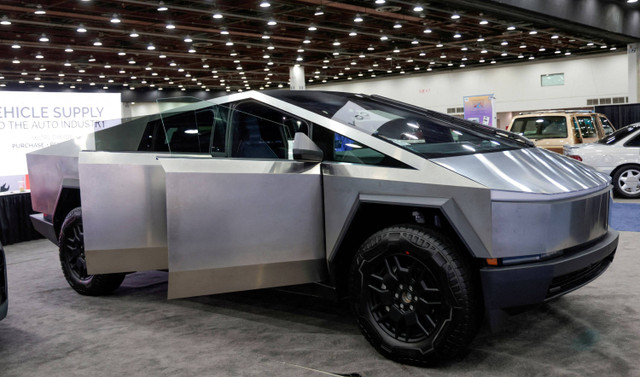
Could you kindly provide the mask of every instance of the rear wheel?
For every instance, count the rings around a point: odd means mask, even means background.
[[[351,267],[350,284],[353,307],[363,334],[376,349],[386,357],[402,362],[424,365],[453,358],[462,354],[475,335],[480,317],[480,307],[472,277],[472,270],[451,244],[430,231],[422,228],[408,226],[387,228],[371,236],[359,249]]]
[[[622,168],[617,171],[613,178],[613,182],[615,190],[621,196],[628,198],[636,198],[640,197],[640,167],[635,165],[631,166],[627,166]]]
[[[125,273],[105,274],[101,274],[91,275],[87,273],[86,261],[84,249],[84,237],[81,208],[79,206],[68,213],[62,225],[59,240],[59,254],[62,270],[65,277],[70,286],[79,293],[85,295],[95,296],[107,294],[118,288],[121,284],[125,276]]]

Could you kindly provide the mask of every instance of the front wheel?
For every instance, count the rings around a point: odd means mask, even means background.
[[[370,343],[383,355],[395,361],[424,365],[453,358],[462,354],[475,335],[480,317],[480,307],[471,269],[467,262],[452,245],[429,230],[411,226],[387,228],[378,232],[365,241],[358,251],[351,266],[350,285],[353,307],[361,330]]]
[[[636,198],[640,197],[640,167],[636,166],[626,166],[617,171],[613,178],[614,187],[616,192],[623,197],[628,198]]]
[[[62,225],[59,240],[59,254],[62,270],[65,277],[70,286],[79,293],[84,295],[95,296],[107,294],[118,288],[121,284],[125,276],[125,273],[103,274],[91,275],[87,273],[84,245],[84,237],[81,208],[79,206],[68,213]]]

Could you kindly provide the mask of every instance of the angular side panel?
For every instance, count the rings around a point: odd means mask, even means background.
[[[90,274],[96,274],[168,268],[167,255],[165,182],[164,172],[154,153],[144,153],[80,152],[79,170],[87,267]]]
[[[290,161],[223,159],[181,159],[172,158],[160,160],[166,172],[169,261],[169,298],[173,298],[299,284],[323,280],[327,274],[324,256],[322,198],[322,186],[319,164]]]

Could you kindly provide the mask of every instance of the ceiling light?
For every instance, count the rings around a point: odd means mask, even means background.
[[[487,20],[483,19],[478,23],[481,25],[487,25],[489,22]]]
[[[192,47],[190,47],[188,51],[190,53],[194,53],[197,51]]]
[[[420,44],[418,43],[420,42],[416,39],[415,39],[410,43],[414,45]]]
[[[516,29],[516,27],[512,25],[511,25],[507,27],[507,30],[512,31]]]
[[[266,48],[269,50],[273,50],[276,48],[272,45],[270,45]]]
[[[468,51],[468,47],[467,46],[463,46],[461,49],[461,51]]]
[[[413,11],[417,12],[421,12],[425,9],[419,4],[415,6],[414,5]]]
[[[502,55],[500,56],[506,57],[504,56],[508,56],[508,53],[504,52],[500,54]]]
[[[518,47],[520,48],[524,48],[522,49],[527,48],[526,44],[522,44]]]
[[[447,55],[446,57],[446,54],[442,53],[444,54],[441,54],[440,58],[442,59],[446,59]]]
[[[87,31],[87,29],[82,25],[84,24],[80,24],[76,30],[77,32],[82,33],[86,33]]]
[[[323,8],[321,7],[317,7],[315,12],[314,15],[315,16],[320,16],[324,14]]]
[[[64,51],[69,53],[74,51],[73,48],[72,48],[69,46],[67,46]]]
[[[20,64],[20,61],[17,57],[13,59],[12,62],[14,64]]]
[[[110,22],[116,24],[121,22],[121,21],[115,13],[110,20]]]
[[[41,5],[37,5],[36,7],[36,11],[35,9],[34,14],[38,15],[42,15],[46,14],[46,11],[43,9]]]
[[[21,47],[19,44],[15,43],[10,46],[14,49],[20,49]]]
[[[423,57],[427,55],[426,54],[425,52],[420,52],[419,56]]]
[[[546,48],[542,47],[538,49],[540,50],[538,51],[542,52],[546,51]]]
[[[228,35],[229,33],[229,32],[226,28],[222,27],[224,28],[221,28],[220,33],[222,35]]]
[[[349,36],[357,36],[357,32],[353,31],[352,30],[349,34]]]
[[[139,37],[139,35],[134,29],[129,35],[130,37],[135,38]]]
[[[0,21],[0,25],[11,25],[11,22],[5,14]]]
[[[168,29],[174,29],[177,27],[174,24],[170,23],[169,23],[165,25],[165,28]]]
[[[485,40],[481,35],[477,40],[477,42],[484,42]]]
[[[393,27],[393,28],[398,29],[402,28],[402,24],[398,22],[396,22]]]
[[[39,59],[43,59],[45,57],[39,52],[38,52],[35,57],[35,58]]]
[[[333,43],[333,46],[340,46],[341,43],[339,41],[335,40]]]
[[[300,56],[299,55],[296,59],[296,61],[303,61],[303,58]]]
[[[461,34],[457,32],[453,35],[453,38],[461,38]]]
[[[504,46],[508,45],[508,42],[505,40],[504,39],[501,43],[502,46]]]
[[[588,41],[587,46],[594,46],[594,43],[593,42],[589,42]]]
[[[268,34],[267,34],[263,34],[261,38],[266,40],[271,38],[270,37]]]
[[[188,35],[184,38],[184,42],[189,43],[193,42],[193,39],[189,36]]]
[[[267,25],[272,26],[278,25],[277,24],[277,23],[274,19],[270,19],[267,23]]]
[[[215,19],[222,19],[223,17],[223,16],[220,12],[217,12],[213,13],[212,17]]]
[[[559,36],[555,34],[551,36],[551,39],[558,39],[559,37]]]
[[[427,28],[424,29],[423,33],[428,33],[426,34],[432,33],[432,30],[431,29],[427,27]]]
[[[532,60],[536,59],[535,58],[534,56],[531,56],[527,59]]]
[[[481,54],[485,54],[489,52],[485,49],[483,49],[482,51],[481,49]]]
[[[612,51],[616,50],[617,48],[614,46],[613,46],[609,49]]]
[[[479,62],[480,63],[485,63],[485,60],[484,59],[480,59]]]
[[[444,46],[441,42],[438,42],[436,45],[436,47],[440,48]]]
[[[102,46],[102,42],[98,40],[97,40],[93,42],[93,45],[97,47]]]
[[[564,55],[568,56],[572,54],[571,53],[570,51],[566,51]]]
[[[119,55],[117,56],[125,56],[126,54],[127,53],[123,51],[119,51],[117,54]]]
[[[316,31],[317,29],[317,27],[312,24],[312,26],[311,24],[308,28],[309,31]]]
[[[639,0],[627,0],[627,3],[634,3],[638,1]]]
[[[271,4],[267,1],[263,1],[260,3],[260,7],[265,8],[267,8],[271,6]]]
[[[160,59],[164,59],[168,56],[164,55],[166,54],[162,54],[158,56]]]
[[[490,63],[491,64],[496,64],[496,61],[495,60],[491,60]]]
[[[375,0],[375,4],[385,4],[386,2],[386,0]]]
[[[538,32],[536,30],[532,30],[528,33],[531,35],[536,35]]]
[[[366,49],[369,51],[373,51],[376,49],[371,45]]]
[[[39,39],[40,42],[49,42],[49,38],[44,34],[42,34]]]
[[[168,9],[167,5],[166,7],[164,3],[165,2],[160,1],[158,6],[157,11],[162,12],[167,11]]]
[[[358,23],[363,21],[363,18],[358,14],[357,13],[353,21]]]
[[[524,55],[520,54],[518,56],[519,60],[520,59],[524,58]]]
[[[155,50],[156,48],[153,44],[149,44],[147,47],[148,50]]]
[[[554,52],[555,54],[559,54],[562,52],[559,50],[555,50]]]
[[[381,42],[382,41],[384,41],[388,40],[388,37],[384,35],[380,37]]]
[[[298,53],[303,53],[305,50],[301,48],[300,48],[298,49],[297,50]]]
[[[456,13],[454,13],[451,15],[451,19],[460,19],[460,15]]]

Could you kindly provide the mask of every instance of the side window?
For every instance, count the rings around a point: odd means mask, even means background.
[[[253,101],[249,101],[238,104],[233,111],[231,124],[232,130],[231,157],[259,158],[272,159],[292,159],[292,143],[295,132],[308,132],[308,126],[306,122],[281,111]]]
[[[626,143],[623,145],[626,147],[640,147],[640,135],[639,135],[634,138],[630,140]]]
[[[605,136],[610,134],[614,132],[615,131],[613,127],[611,125],[609,121],[606,117],[602,116],[599,117],[600,123],[601,123],[604,130]]]
[[[213,110],[213,125],[211,151],[212,155],[224,156],[225,151],[226,139],[226,134],[229,111],[228,107],[224,106],[215,106]]]
[[[380,166],[403,168],[412,168],[403,163],[381,153],[365,145],[315,124],[312,131],[312,139],[323,151],[325,161],[338,162],[344,162]]]
[[[206,153],[207,154],[214,120],[212,107],[195,111],[189,111],[172,115],[163,116],[162,118],[151,121],[147,125],[138,149],[140,151],[147,151],[189,153]]]
[[[595,126],[594,125],[593,120],[590,116],[588,117],[577,117],[577,119],[581,133],[583,138],[593,138],[598,137]]]
[[[577,120],[574,118],[572,122],[574,130],[574,135],[577,140],[581,140],[582,138]]]

